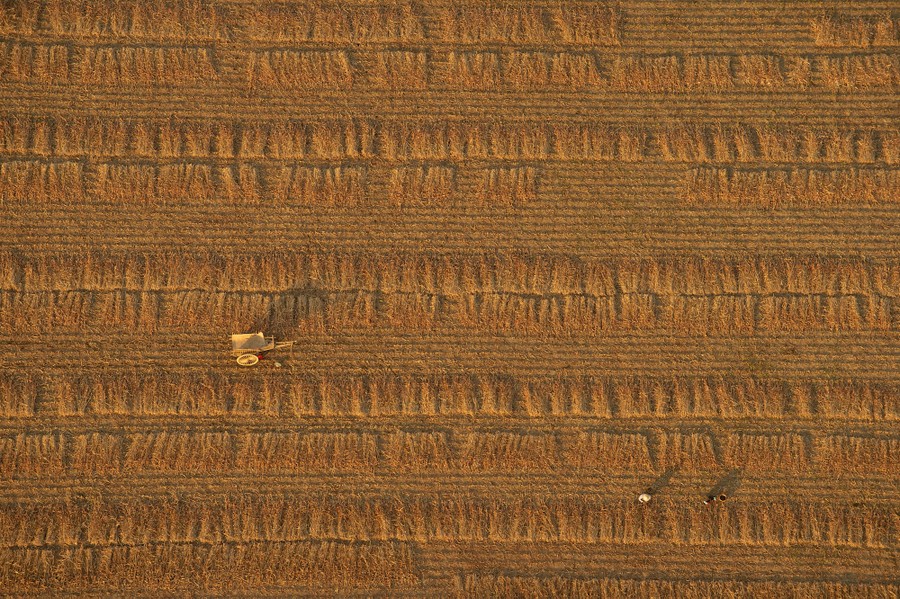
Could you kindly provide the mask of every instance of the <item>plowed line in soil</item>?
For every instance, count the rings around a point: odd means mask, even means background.
[[[688,547],[650,543],[636,546],[616,544],[581,546],[565,543],[508,544],[438,543],[422,544],[420,552],[426,577],[444,574],[448,571],[514,574],[559,574],[567,576],[610,576],[674,580],[721,579],[749,581],[788,580],[859,582],[892,582],[898,565],[897,554],[881,550],[827,547]]]
[[[207,245],[232,249],[258,249],[260,238],[281,248],[365,248],[371,251],[511,251],[537,249],[590,257],[630,255],[649,252],[673,254],[814,253],[828,254],[867,253],[874,257],[896,257],[896,230],[900,230],[900,215],[881,210],[768,212],[742,210],[665,212],[616,208],[589,211],[559,207],[494,211],[465,214],[457,210],[397,213],[386,227],[382,209],[345,210],[342,214],[322,214],[307,207],[254,207],[249,221],[246,208],[193,206],[123,207],[37,207],[5,205],[0,230],[0,247],[45,251],[75,247],[154,249]]]
[[[759,119],[775,122],[841,122],[845,125],[888,122],[900,109],[900,101],[893,92],[868,94],[840,95],[829,92],[814,93],[725,93],[713,95],[690,93],[679,94],[613,93],[511,93],[374,91],[338,92],[323,90],[317,94],[301,96],[296,92],[249,93],[237,89],[181,88],[176,90],[147,88],[125,91],[69,86],[38,86],[0,83],[0,103],[7,105],[7,110],[76,115],[126,115],[130,117],[216,117],[224,113],[238,114],[245,118],[302,117],[397,117],[415,118],[426,112],[433,118],[464,119],[508,114],[511,120],[550,118],[585,121],[585,115],[603,114],[604,119],[622,122],[683,121],[687,112],[694,119],[713,119],[729,122]]]
[[[385,372],[431,373],[448,372],[531,374],[574,372],[581,374],[636,374],[669,373],[691,374],[742,373],[793,379],[815,377],[858,377],[876,380],[900,380],[900,334],[797,334],[790,337],[704,338],[633,334],[626,336],[611,335],[586,339],[551,339],[477,335],[467,331],[434,331],[424,335],[397,336],[393,332],[370,331],[333,335],[328,339],[300,338],[290,364],[308,373],[339,372],[347,374]],[[227,353],[224,333],[222,338],[199,335],[181,337],[177,335],[104,337],[48,335],[34,338],[0,338],[0,369],[34,368],[37,356],[42,367],[82,367],[184,365],[236,367]],[[95,348],[88,347],[86,341],[93,341]]]

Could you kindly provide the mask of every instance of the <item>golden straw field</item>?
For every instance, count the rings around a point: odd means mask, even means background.
[[[900,591],[900,5],[894,0],[600,0],[0,0],[0,595],[471,597],[896,599]],[[296,344],[246,368],[235,363],[229,335],[259,331]]]

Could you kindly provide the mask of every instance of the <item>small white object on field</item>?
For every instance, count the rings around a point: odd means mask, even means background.
[[[641,504],[646,503],[650,501],[652,497],[649,493],[643,493],[639,495],[638,499]]]
[[[274,363],[275,367],[280,368],[282,367],[282,364],[279,362],[275,361]]]

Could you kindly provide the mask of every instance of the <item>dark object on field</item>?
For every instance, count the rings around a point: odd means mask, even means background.
[[[293,341],[276,342],[274,337],[267,337],[261,332],[253,334],[232,334],[231,338],[232,342],[232,355],[237,356],[236,360],[239,365],[244,366],[252,366],[258,363],[263,357],[264,352],[293,347],[294,343]]]
[[[709,492],[703,503],[707,505],[715,501],[725,502],[736,490],[740,484],[740,471],[735,469],[717,483]]]
[[[638,501],[643,504],[648,503],[657,492],[668,483],[676,470],[675,468],[671,468],[664,473],[658,478],[639,495]]]

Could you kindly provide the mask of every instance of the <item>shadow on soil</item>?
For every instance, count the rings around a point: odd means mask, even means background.
[[[708,493],[708,497],[715,497],[720,500],[724,500],[730,497],[736,492],[740,485],[740,477],[741,473],[739,469],[734,469],[721,479],[712,487]]]
[[[654,495],[669,483],[677,468],[671,468],[665,472],[648,486],[645,492],[649,494]]]

